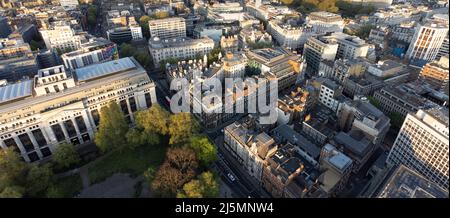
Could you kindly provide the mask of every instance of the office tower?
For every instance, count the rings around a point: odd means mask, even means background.
[[[421,174],[429,180],[437,184],[444,189],[448,189],[449,185],[448,181],[449,177],[449,122],[448,109],[443,107],[439,108],[436,107],[428,110],[420,110],[415,114],[409,112],[403,124],[387,159],[387,163],[395,165],[404,165]]]
[[[150,34],[152,38],[157,37],[160,39],[176,38],[181,37],[186,37],[186,26],[185,19],[180,17],[171,17],[173,18],[168,18],[152,20],[149,21],[149,26]]]
[[[333,61],[335,58],[337,53],[338,45],[337,43],[327,40],[321,37],[310,37],[306,42],[304,48],[304,55],[307,65],[308,72],[316,75],[319,70],[319,66],[322,60],[326,60]]]
[[[75,34],[74,30],[68,25],[57,25],[45,30],[39,30],[45,43],[47,49],[55,49],[63,51],[71,51],[79,49],[81,45],[81,37]]]
[[[436,20],[433,20],[425,24],[419,24],[416,28],[415,33],[412,40],[406,53],[406,58],[417,65],[421,66],[430,61],[433,61],[436,57],[443,44],[444,40],[447,36],[449,28],[448,23]]]

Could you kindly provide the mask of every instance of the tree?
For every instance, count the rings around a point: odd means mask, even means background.
[[[199,178],[200,182],[202,185],[203,197],[210,198],[218,197],[219,195],[219,183],[217,179],[217,176],[213,174],[214,173],[208,171],[201,174]]]
[[[172,167],[166,161],[160,168],[156,173],[154,180],[151,183],[151,188],[156,192],[163,196],[167,197],[171,197],[172,196],[176,193],[178,188],[182,186],[184,183],[184,181],[182,173],[178,170]]]
[[[380,101],[372,96],[368,96],[367,98],[371,104],[375,106],[376,108],[381,109],[381,105]]]
[[[150,19],[150,17],[146,15],[140,17],[139,22],[140,26],[141,26],[144,37],[149,38],[150,38],[149,26],[148,23]]]
[[[169,133],[169,129],[168,127],[170,119],[170,115],[169,112],[162,108],[160,105],[157,104],[152,106],[149,110],[144,111],[140,111],[136,113],[136,123],[138,127],[143,128],[146,133],[156,133],[161,135],[165,135]]]
[[[326,11],[330,12],[335,13],[339,10],[337,6],[336,8],[336,1],[334,0],[319,0],[319,4],[318,2],[317,7],[319,10]]]
[[[22,187],[16,186],[10,186],[5,188],[4,188],[2,192],[0,192],[0,198],[22,198],[24,190]]]
[[[26,182],[27,183],[26,188],[27,193],[31,196],[36,197],[40,194],[45,192],[49,186],[50,185],[53,174],[49,166],[47,165],[40,166],[36,165],[32,165],[27,175]]]
[[[185,183],[189,181],[195,176],[195,172],[198,166],[198,162],[195,153],[192,149],[185,147],[179,147],[175,148],[171,148],[167,151],[166,156],[166,160],[156,173],[153,180],[151,184],[152,189],[164,196],[175,196],[178,189],[182,187]]]
[[[223,51],[219,46],[218,48],[214,48],[207,56],[208,60],[208,65],[212,64],[213,62],[217,62],[218,60],[219,53],[223,53]]]
[[[189,141],[191,137],[192,136],[197,132],[199,127],[197,123],[190,113],[178,113],[171,116],[170,117],[169,128],[168,128],[170,135],[170,136],[169,144],[175,144]]]
[[[101,152],[104,152],[125,147],[126,145],[126,134],[129,129],[129,127],[121,110],[116,102],[112,101],[108,105],[101,108],[99,130],[95,137],[95,142]]]
[[[133,46],[127,43],[124,43],[120,45],[119,50],[119,56],[123,58],[124,57],[130,57],[134,55],[135,53],[136,48]]]
[[[164,72],[166,69],[166,67],[167,63],[172,64],[176,64],[179,60],[175,58],[170,58],[160,61],[160,70]]]
[[[17,185],[20,186],[24,185],[23,182],[26,175],[27,167],[26,162],[22,161],[18,153],[13,150],[13,148],[8,148],[0,150],[0,191],[9,186],[13,186]]]
[[[177,194],[177,198],[203,198],[202,188],[199,180],[191,180],[191,181],[185,184],[184,185],[182,190],[178,193]]]
[[[156,172],[157,172],[155,168],[155,167],[152,166],[150,167],[143,173],[143,178],[144,176],[145,180],[151,184],[152,181],[154,180]]]
[[[356,31],[355,35],[361,38],[362,39],[367,39],[370,33],[371,29],[375,28],[375,26],[370,24],[366,24],[368,25],[365,25],[361,27]]]
[[[209,172],[204,172],[196,179],[192,180],[184,185],[183,188],[177,195],[178,198],[214,198],[219,196],[219,184],[217,180],[217,178],[213,173]]]
[[[91,25],[95,25],[97,20],[97,7],[93,5],[92,5],[90,6],[89,7],[87,13],[88,24]]]
[[[287,5],[291,5],[294,1],[295,0],[280,0],[283,4]]]
[[[167,18],[169,15],[170,14],[166,11],[157,11],[159,12],[155,12],[152,16],[152,18],[159,19]]]
[[[134,149],[134,148],[145,145],[151,145],[158,144],[159,142],[159,136],[155,133],[150,132],[146,132],[140,129],[134,128],[136,129],[131,129],[127,132],[126,136],[128,148]]]
[[[166,156],[166,160],[170,165],[171,166],[179,170],[185,175],[192,178],[191,176],[195,175],[195,170],[197,169],[198,165],[198,161],[195,153],[196,152],[191,149],[187,147],[182,147],[178,148],[171,148],[167,151]]]
[[[81,160],[78,153],[73,145],[67,143],[63,143],[56,148],[52,156],[53,160],[56,164],[57,168],[62,169],[67,168],[76,164],[80,162]]]
[[[35,40],[31,40],[29,44],[30,44],[30,47],[32,51],[35,51],[39,49],[40,48],[40,44],[36,41]]]
[[[365,5],[351,2],[343,1],[338,1],[337,0],[336,5],[339,9],[344,17],[353,17],[358,14],[370,14],[376,10],[376,8],[372,5],[371,4]]]
[[[189,147],[193,149],[197,155],[197,156],[199,160],[204,167],[208,166],[212,163],[217,160],[217,150],[216,146],[212,143],[210,141],[206,136],[193,136],[191,140]]]
[[[140,51],[142,52],[135,52],[133,55],[133,56],[140,64],[146,68],[151,66],[153,63],[152,64],[152,59],[149,53]]]
[[[391,121],[392,126],[397,129],[400,129],[403,124],[404,120],[404,118],[400,113],[396,112],[391,112],[389,115],[389,117]]]

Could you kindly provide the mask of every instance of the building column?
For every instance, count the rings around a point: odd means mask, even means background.
[[[64,135],[66,139],[66,142],[70,143],[70,138],[65,126],[64,123],[65,119],[64,121],[59,121],[58,124],[60,125]]]
[[[55,135],[52,130],[50,125],[42,125],[41,131],[42,131],[44,136],[46,137],[48,144],[48,146],[51,152],[53,153],[55,148],[58,143]]]
[[[22,142],[20,140],[16,134],[13,134],[11,138],[14,139],[15,143],[16,143],[18,148],[19,148],[21,156],[25,159],[26,162],[30,162],[30,160],[24,147],[23,146]]]
[[[38,144],[34,136],[30,130],[28,129],[27,128],[26,132],[28,135],[33,145],[34,149],[38,155],[40,160],[41,158],[42,160],[43,156],[41,152]]]
[[[88,133],[91,139],[92,142],[94,138],[94,134],[96,130],[94,123],[92,118],[92,122],[91,123],[91,118],[90,114],[86,108],[85,110],[83,110],[81,115],[85,124],[87,129],[87,133]]]

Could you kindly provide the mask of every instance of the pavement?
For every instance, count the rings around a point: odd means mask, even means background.
[[[143,179],[139,177],[135,178],[131,178],[128,174],[122,174],[118,173],[108,178],[104,181],[96,184],[84,189],[76,198],[131,198],[135,197],[136,190],[135,185]]]

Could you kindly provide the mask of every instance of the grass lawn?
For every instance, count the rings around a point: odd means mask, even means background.
[[[164,160],[167,147],[168,140],[162,139],[160,144],[156,145],[141,146],[133,150],[125,150],[121,152],[116,151],[109,156],[94,165],[89,167],[88,171],[91,184],[94,184],[102,181],[116,173],[129,173],[135,176],[140,175],[151,166],[158,168]]]
[[[80,175],[78,173],[71,176],[66,177],[58,179],[52,186],[54,189],[54,195],[51,197],[66,198],[72,198],[82,190],[82,183]]]

